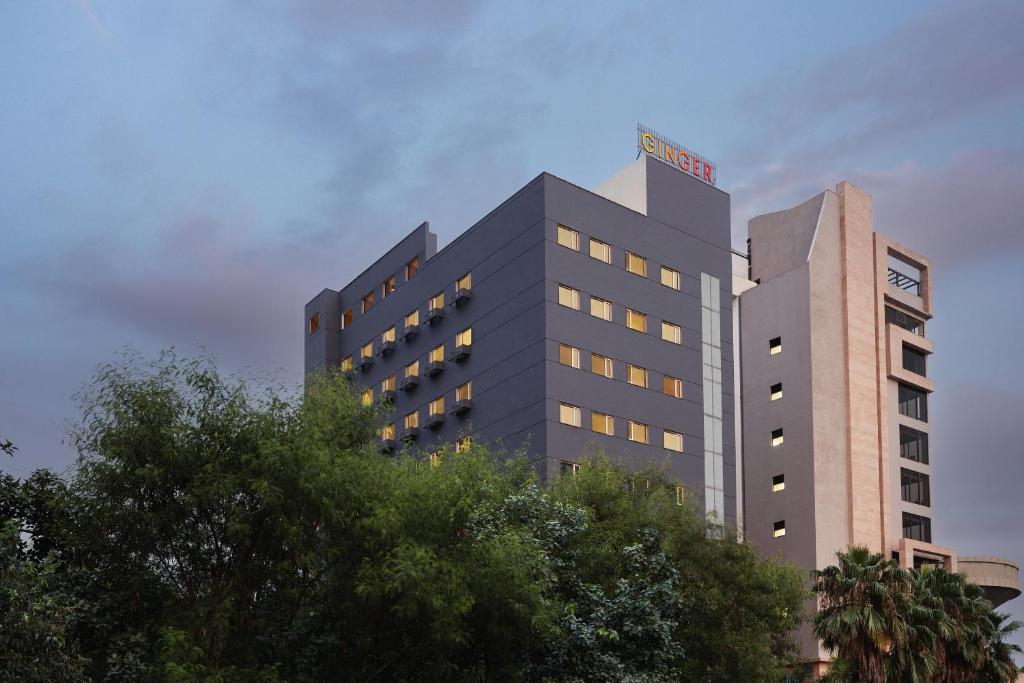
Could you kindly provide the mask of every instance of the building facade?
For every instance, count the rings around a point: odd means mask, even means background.
[[[405,444],[424,454],[468,437],[514,450],[523,447],[544,480],[572,470],[587,454],[601,450],[635,468],[662,463],[683,494],[697,497],[708,514],[731,525],[736,522],[736,468],[734,411],[732,280],[729,195],[705,182],[646,154],[592,192],[544,172],[440,251],[428,225],[424,223],[341,290],[325,289],[306,305],[305,372],[336,368],[349,372],[367,401],[383,401],[393,416],[381,433],[386,447],[401,449]]]
[[[874,231],[870,196],[846,181],[791,209],[760,216],[749,221],[748,274],[734,279],[740,337],[742,417],[744,537],[770,555],[780,555],[810,570],[834,564],[836,552],[858,544],[896,559],[906,568],[936,563],[982,584],[997,604],[1020,593],[1016,564],[996,558],[958,558],[954,550],[935,542],[932,531],[932,447],[928,403],[935,386],[927,370],[934,345],[925,332],[933,315],[931,263],[924,257]],[[827,662],[829,656],[811,634],[811,623],[805,624],[801,636],[804,655],[809,661]]]

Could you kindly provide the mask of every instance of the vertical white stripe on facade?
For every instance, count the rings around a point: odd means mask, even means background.
[[[720,294],[719,279],[702,272],[701,283],[702,326],[701,330],[704,431],[705,489],[705,509],[707,517],[722,524],[725,520],[722,400],[722,372]]]

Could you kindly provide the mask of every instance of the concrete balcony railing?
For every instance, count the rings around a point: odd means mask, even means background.
[[[987,556],[959,556],[958,561],[958,571],[966,576],[968,580],[980,586],[984,589],[987,598],[997,607],[1002,604],[1017,597],[1021,594],[1019,567],[1015,562],[1002,558]]]

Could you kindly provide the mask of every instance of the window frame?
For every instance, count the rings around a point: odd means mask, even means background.
[[[662,285],[668,287],[677,291],[681,291],[681,273],[679,271],[661,264],[660,271],[661,279],[660,281]],[[670,282],[666,282],[666,275],[668,275]]]
[[[580,310],[581,295],[580,290],[561,283],[558,283],[558,305],[569,308],[573,310]],[[570,303],[563,302],[563,293],[567,293]]]
[[[678,345],[682,344],[682,326],[663,320],[661,322],[661,339]],[[665,334],[667,329],[670,332],[674,332],[676,338],[671,338]]]
[[[772,492],[775,493],[785,490],[786,485],[785,482],[785,477],[784,473],[780,474],[772,476]]]
[[[559,422],[564,425],[576,428],[580,428],[582,424],[582,409],[578,406],[571,404],[559,402]],[[573,421],[567,423],[566,419],[567,411]]]
[[[455,334],[455,347],[468,347],[472,346],[472,327],[470,326]]]
[[[682,378],[677,378],[663,373],[662,380],[662,393],[668,396],[679,399],[683,399],[684,389]],[[668,391],[668,385],[670,382],[672,386],[672,391]]]
[[[420,311],[417,307],[405,315],[403,319],[406,328],[411,327],[418,326],[420,321],[419,316]]]
[[[784,428],[780,427],[772,430],[771,435],[771,446],[774,448],[783,445],[784,441]]]
[[[615,418],[611,415],[596,411],[591,411],[591,427],[592,431],[608,436],[615,436],[614,422]],[[600,420],[604,427],[603,429],[598,428],[598,421]]]
[[[607,264],[612,264],[612,249],[610,244],[592,237],[589,239],[588,252],[589,256],[594,259]],[[595,245],[601,253],[595,255]]]
[[[627,364],[627,375],[626,379],[628,384],[646,389],[649,388],[649,372],[647,368],[631,364]],[[635,371],[638,372],[642,379],[642,383],[635,382],[633,376]]]
[[[445,360],[445,351],[444,344],[443,342],[431,349],[428,353],[428,363],[436,362]]]
[[[470,380],[456,387],[455,392],[456,402],[464,400],[472,400],[472,381]]]
[[[419,359],[416,359],[407,364],[403,368],[403,378],[406,378],[419,375]]]
[[[683,453],[685,444],[684,435],[680,433],[669,430],[663,430],[663,448],[673,452]],[[669,443],[669,439],[674,440],[678,439],[678,448],[672,447]]]
[[[581,363],[581,350],[577,347],[566,344],[559,343],[559,363],[566,366],[576,369],[580,369]],[[567,350],[569,357],[569,362],[566,362],[563,355]]]
[[[445,399],[444,394],[442,394],[431,400],[428,404],[428,415],[443,415],[445,411]]]
[[[614,378],[614,360],[610,357],[605,356],[591,351],[591,361],[590,366],[591,372],[610,379]],[[595,368],[595,363],[601,362],[602,368],[600,371]]]
[[[647,276],[647,259],[633,252],[627,250],[624,252],[625,270],[633,274],[646,278]],[[633,268],[634,260],[639,266],[639,272]]]
[[[417,275],[419,270],[419,257],[417,256],[409,260],[404,267],[404,271],[405,279],[407,282]]]
[[[649,425],[632,420],[627,420],[627,439],[630,441],[643,444],[649,444],[649,434],[650,430]],[[643,437],[644,438],[638,438],[641,432]]]
[[[769,355],[779,355],[782,351],[782,337],[780,336],[769,339]]]
[[[576,230],[558,223],[556,233],[556,241],[559,245],[570,249],[574,251],[580,251],[580,233]],[[563,243],[563,234],[568,235],[569,244]]]
[[[375,304],[375,294],[372,290],[361,298],[361,314],[365,314],[372,309]]]
[[[463,290],[472,290],[472,272],[468,272],[461,277],[457,279],[455,285],[456,291]]]
[[[445,294],[444,289],[430,298],[429,305],[430,310],[439,309],[443,309],[445,304]]]
[[[646,314],[627,307],[626,310],[626,327],[634,331],[641,333],[646,333],[648,329],[647,322],[647,316]],[[633,325],[634,319],[638,319],[642,325],[639,327]]]
[[[610,322],[613,322],[612,302],[595,296],[590,296],[590,314],[594,317]],[[607,317],[595,313],[595,304],[602,310],[607,312]]]

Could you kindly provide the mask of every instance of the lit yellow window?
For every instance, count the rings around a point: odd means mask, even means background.
[[[559,359],[560,363],[577,369],[580,368],[580,351],[578,348],[563,344],[559,344]]]
[[[628,421],[628,439],[631,441],[647,444],[648,442],[648,425],[641,423],[632,421]]]
[[[579,233],[565,226],[559,225],[557,230],[558,234],[558,243],[561,245],[577,251],[579,250]]]
[[[455,448],[455,453],[463,453],[468,451],[470,447],[471,443],[471,437],[467,436],[461,438],[456,441]]]
[[[353,309],[349,309],[344,312],[342,318],[341,325],[342,329],[346,329],[353,321]]]
[[[783,394],[782,386],[781,382],[770,386],[770,400],[774,401],[782,398]]]
[[[419,411],[413,411],[405,416],[403,422],[405,428],[415,428],[419,426]]]
[[[444,413],[445,407],[444,397],[443,395],[436,398],[429,403],[429,415],[438,415]]]
[[[371,309],[374,304],[374,293],[370,292],[363,297],[361,303],[361,312],[365,314],[365,313]]]
[[[429,362],[444,361],[444,345],[442,344],[435,347],[429,352],[428,360]]]
[[[774,476],[772,482],[772,492],[778,492],[785,490],[785,479],[783,474],[779,474]]]
[[[661,268],[661,283],[666,286],[670,287],[677,290],[681,289],[681,280],[680,273],[673,269],[663,266]]]
[[[776,538],[782,537],[786,535],[785,520],[774,522],[773,527],[773,537]]]
[[[472,385],[470,381],[456,387],[456,396],[455,394],[456,401],[469,400],[472,398]]]
[[[648,371],[644,368],[630,364],[628,367],[628,372],[627,379],[629,383],[644,388],[648,388]]]
[[[770,340],[770,355],[775,355],[781,353],[782,348],[782,344],[781,337],[777,337]]]
[[[662,335],[662,339],[677,344],[681,344],[682,336],[681,327],[672,323],[662,321],[661,329]]]
[[[784,433],[782,428],[772,430],[771,439],[771,446],[776,447],[782,445],[784,442]]]
[[[607,321],[612,321],[612,314],[611,303],[605,300],[595,297],[591,297],[590,302],[590,309],[591,315]]]
[[[382,299],[386,298],[395,290],[396,286],[396,280],[395,276],[390,276],[382,285]]]
[[[373,356],[373,342],[371,341],[364,344],[361,348],[360,352],[361,358],[368,358]]]
[[[317,331],[320,325],[320,314],[316,312],[309,320],[308,332],[311,334]]]
[[[472,280],[471,273],[467,273],[456,281],[456,290],[464,289],[466,290],[470,290],[472,285]]]
[[[581,410],[579,407],[563,403],[560,406],[560,423],[576,427],[581,427]]]
[[[415,257],[406,264],[405,269],[405,277],[406,281],[410,280],[413,277],[418,273],[419,265],[419,261],[418,257]]]
[[[676,501],[677,505],[683,505],[685,498],[685,491],[683,486],[679,485],[675,486],[676,497]]]
[[[625,266],[628,271],[644,277],[647,275],[647,263],[645,258],[630,252],[625,252]]]
[[[612,416],[594,411],[592,414],[592,431],[612,436],[614,435],[614,419]]]
[[[559,304],[568,307],[579,310],[580,306],[580,294],[578,290],[564,285],[559,285],[558,290],[559,300]]]
[[[419,309],[415,309],[409,313],[405,316],[404,321],[406,327],[417,326],[419,323]]]
[[[591,257],[610,264],[612,259],[610,245],[595,239],[591,237],[589,244],[589,253]]]
[[[677,452],[683,452],[683,437],[681,434],[665,430],[663,433],[663,445],[665,449]]]
[[[394,423],[390,423],[385,425],[381,429],[381,439],[386,440],[395,440],[395,428]]]
[[[395,326],[391,326],[382,333],[382,343],[393,342],[396,340],[396,330]]]
[[[353,356],[348,356],[342,360],[341,365],[341,371],[346,372],[352,371],[353,367]]]
[[[394,391],[396,386],[396,376],[393,374],[387,377],[382,381],[381,386],[381,392]]]
[[[361,397],[362,404],[365,406],[370,406],[373,402],[373,389],[367,389],[362,392]]]
[[[611,358],[594,353],[591,353],[591,371],[609,378],[613,378],[613,362]]]
[[[430,309],[442,309],[445,304],[445,295],[443,290],[435,295],[430,299]]]
[[[404,371],[404,377],[408,377],[415,376],[419,374],[419,361],[417,360],[405,366]]]
[[[683,398],[683,384],[681,379],[675,378],[664,374],[663,379],[663,393],[676,398]]]
[[[463,346],[470,346],[472,343],[472,332],[471,328],[466,328],[466,329],[456,334],[455,343],[456,347]]]
[[[626,311],[626,323],[629,328],[641,332],[646,332],[647,330],[646,314],[628,309]]]

